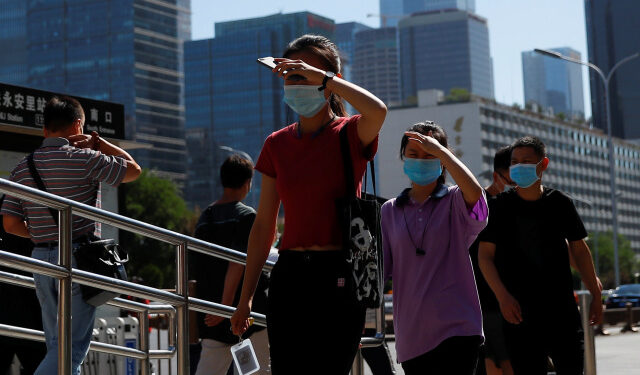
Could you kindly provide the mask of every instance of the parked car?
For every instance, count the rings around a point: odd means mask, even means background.
[[[627,302],[631,302],[633,307],[640,307],[640,284],[624,284],[617,287],[609,297],[606,302],[606,308],[621,308],[625,307]]]

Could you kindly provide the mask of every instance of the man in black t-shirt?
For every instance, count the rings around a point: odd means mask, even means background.
[[[493,205],[487,228],[480,236],[479,263],[484,276],[496,296],[505,321],[505,336],[515,374],[547,374],[547,357],[551,357],[557,374],[583,374],[583,334],[579,315],[573,294],[569,257],[570,253],[585,285],[594,296],[589,311],[591,323],[596,324],[602,320],[602,308],[599,289],[590,252],[584,240],[587,234],[583,224],[570,198],[559,191],[542,186],[541,178],[549,163],[543,143],[536,137],[524,137],[512,144],[510,178],[518,185],[515,190],[499,195]]]
[[[220,170],[221,182],[224,188],[223,196],[213,203],[202,213],[196,226],[195,237],[203,240],[246,253],[249,236],[256,214],[254,209],[241,203],[250,190],[253,173],[253,165],[250,161],[235,154],[225,160]],[[230,306],[237,305],[240,295],[244,273],[243,265],[195,252],[190,254],[190,278],[196,280],[196,294],[198,298]],[[218,316],[199,313],[197,320],[202,349],[196,375],[225,375],[232,362],[230,347],[238,343],[240,339],[231,332],[229,319]],[[266,373],[269,367],[269,358],[267,330],[254,324],[242,337],[250,337],[261,368],[260,373]],[[264,274],[260,280],[254,297],[252,310],[264,314],[266,310],[266,290],[268,282]]]
[[[480,352],[476,371],[476,375],[493,375],[497,374],[508,375],[513,374],[504,338],[503,328],[503,320],[497,300],[483,276],[478,265],[478,253],[479,239],[476,239],[469,249],[470,256],[474,272],[483,318],[483,328],[485,340]],[[485,189],[490,215],[492,211],[494,202],[497,195],[512,188],[514,184],[509,177],[509,168],[511,160],[511,146],[505,146],[497,151],[494,156],[493,183]]]

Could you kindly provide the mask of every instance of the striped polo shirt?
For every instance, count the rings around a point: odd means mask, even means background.
[[[48,192],[92,206],[99,205],[100,182],[115,186],[121,183],[126,173],[127,165],[124,158],[117,156],[111,156],[89,149],[81,149],[70,145],[66,138],[45,138],[41,146],[34,152],[34,164]],[[4,200],[0,214],[17,216],[24,219],[27,223],[33,242],[40,243],[58,241],[58,229],[47,207],[7,195]],[[34,188],[38,188],[29,171],[27,159],[25,156],[10,174],[9,180]],[[99,236],[99,226],[94,221],[73,215],[73,239],[94,232]]]

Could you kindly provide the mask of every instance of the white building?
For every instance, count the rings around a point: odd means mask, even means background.
[[[413,107],[392,108],[389,112],[380,136],[380,144],[378,153],[379,195],[389,198],[397,196],[403,189],[409,186],[409,181],[403,172],[403,166],[399,156],[400,143],[403,132],[414,123],[430,119],[442,126],[447,133],[450,147],[478,178],[483,187],[490,183],[494,154],[497,149],[511,143],[522,136],[531,135],[538,137],[545,143],[550,161],[549,168],[545,173],[543,183],[548,186],[559,189],[574,198],[579,212],[589,233],[611,231],[611,206],[607,138],[600,130],[588,128],[530,112],[524,111],[483,99],[475,98],[468,102],[456,103],[442,103],[442,93],[432,90],[419,92],[418,105]],[[637,220],[640,215],[640,146],[614,138],[616,157],[619,232],[629,239],[634,250],[640,253],[640,227]],[[453,183],[449,177],[448,182]]]

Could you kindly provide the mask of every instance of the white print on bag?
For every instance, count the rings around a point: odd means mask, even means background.
[[[347,259],[348,263],[353,264],[353,275],[356,288],[356,296],[358,301],[362,301],[365,297],[374,300],[378,298],[378,290],[377,286],[378,282],[377,273],[378,275],[377,256],[376,250],[377,246],[376,241],[367,227],[364,221],[361,217],[352,218],[351,225],[351,238],[353,245],[350,247]],[[361,265],[365,269],[360,269]]]

